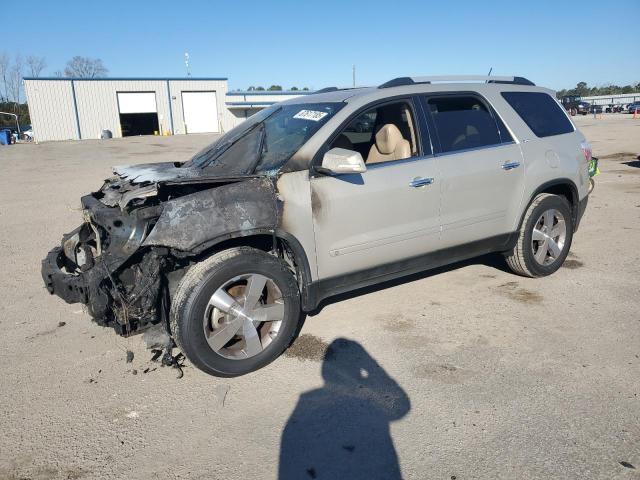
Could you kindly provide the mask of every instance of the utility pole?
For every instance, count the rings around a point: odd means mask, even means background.
[[[356,68],[355,63],[352,67],[352,82],[354,89],[356,86]]]

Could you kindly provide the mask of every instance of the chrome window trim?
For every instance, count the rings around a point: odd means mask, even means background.
[[[487,145],[479,147],[475,147],[464,149],[458,150],[439,153],[434,156],[438,157],[447,156],[476,151],[509,146],[512,145],[517,145],[518,142],[512,141],[510,142],[501,143],[497,144]]]
[[[365,164],[367,170],[374,170],[383,167],[414,162],[416,161],[434,159],[437,155],[431,154],[429,155],[424,155],[411,157],[403,159],[394,160],[390,160],[383,162],[379,162],[369,165]]]

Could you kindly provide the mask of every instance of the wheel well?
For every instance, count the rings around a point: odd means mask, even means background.
[[[533,201],[535,197],[541,193],[549,193],[565,197],[569,203],[571,209],[572,219],[575,226],[578,213],[578,205],[579,201],[578,196],[577,189],[571,180],[567,179],[560,179],[541,185],[533,194],[526,205],[526,208],[522,211],[520,221],[518,225],[518,231],[520,230],[523,221],[526,214],[527,210]],[[511,239],[508,243],[510,246],[515,240]],[[513,238],[517,239],[517,235]]]
[[[307,291],[307,287],[311,282],[311,278],[310,267],[304,249],[296,238],[284,232],[276,230],[275,235],[270,233],[260,233],[256,232],[250,235],[233,237],[216,243],[199,253],[196,257],[192,257],[193,260],[197,261],[220,251],[239,246],[249,246],[268,253],[273,253],[285,261],[290,265],[292,272],[297,278],[301,293],[305,296]]]
[[[273,236],[268,234],[255,234],[255,235],[235,237],[217,243],[201,253],[198,257],[203,257],[211,255],[213,253],[235,247],[242,246],[252,247],[262,251],[269,252],[273,250]]]
[[[577,203],[577,194],[574,188],[570,184],[566,183],[561,183],[559,184],[551,185],[543,188],[536,193],[536,195],[543,193],[548,193],[557,195],[565,197],[569,203],[573,212]]]

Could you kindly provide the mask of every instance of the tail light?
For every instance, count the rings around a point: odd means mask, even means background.
[[[591,145],[587,142],[581,142],[580,146],[586,161],[587,162],[591,161],[592,155],[592,149]]]

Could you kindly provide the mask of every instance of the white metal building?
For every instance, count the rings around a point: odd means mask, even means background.
[[[260,110],[265,108],[277,102],[286,100],[303,95],[307,95],[314,92],[304,91],[233,91],[226,94],[226,106],[232,116],[234,122],[234,126]]]
[[[24,78],[24,85],[35,137],[39,141],[93,139],[101,138],[103,130],[110,130],[114,137],[158,134],[213,133],[227,131],[260,109],[279,101],[294,97],[304,92],[228,92],[227,78],[106,78],[96,79],[56,78]]]

